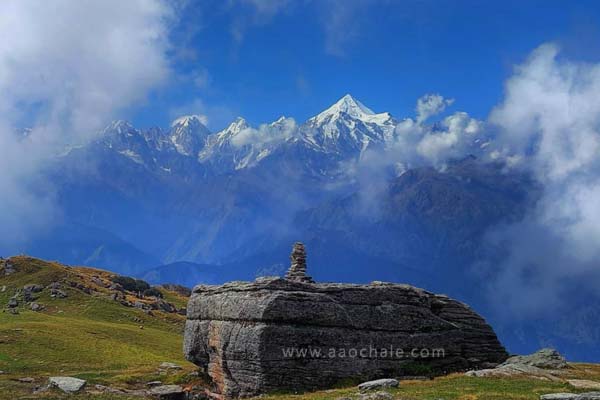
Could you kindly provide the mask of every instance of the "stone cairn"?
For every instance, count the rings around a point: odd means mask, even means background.
[[[301,282],[306,283],[314,283],[314,281],[311,277],[306,274],[306,253],[305,249],[304,244],[300,242],[296,242],[293,247],[292,252],[290,257],[291,261],[291,265],[286,275],[286,279],[293,281]]]

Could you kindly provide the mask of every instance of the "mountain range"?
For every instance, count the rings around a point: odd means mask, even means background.
[[[447,160],[441,165],[417,165],[399,170],[389,155],[398,149],[401,121],[386,113],[374,112],[348,94],[327,109],[301,124],[286,116],[254,128],[241,117],[219,132],[210,132],[199,115],[181,116],[167,128],[138,129],[124,120],[111,123],[90,142],[74,145],[53,159],[44,176],[56,190],[56,201],[62,211],[61,222],[31,238],[19,251],[38,257],[60,260],[65,263],[90,265],[144,278],[155,283],[177,283],[191,286],[199,282],[214,283],[239,279],[252,279],[260,275],[281,275],[286,271],[292,242],[303,241],[307,246],[309,274],[321,281],[367,282],[377,280],[405,282],[451,295],[472,304],[484,315],[492,310],[486,288],[487,271],[476,268],[481,262],[498,263],[500,255],[486,245],[486,234],[496,226],[521,219],[538,198],[540,189],[532,177],[521,171],[509,169],[500,161],[491,162],[484,157],[488,147],[474,136],[465,153]],[[554,343],[578,359],[600,358],[594,340],[600,338],[600,331],[574,337],[562,320],[532,327],[501,322],[501,336],[514,351],[527,352]],[[532,330],[524,340],[522,332]]]

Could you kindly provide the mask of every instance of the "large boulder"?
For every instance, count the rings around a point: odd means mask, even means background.
[[[486,321],[466,305],[450,298],[406,285],[376,282],[367,285],[314,283],[278,278],[264,278],[251,282],[234,282],[219,286],[195,286],[189,302],[185,332],[184,349],[187,359],[204,369],[213,382],[215,391],[227,397],[248,396],[276,390],[301,390],[323,388],[347,379],[365,380],[412,375],[433,375],[499,364],[507,358],[507,353]]]

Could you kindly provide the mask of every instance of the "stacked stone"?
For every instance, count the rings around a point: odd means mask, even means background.
[[[286,275],[286,279],[298,282],[310,283],[314,283],[314,280],[306,274],[307,265],[306,267],[306,253],[305,249],[304,244],[300,242],[296,242],[293,247],[292,252],[290,257],[291,261],[291,265]]]

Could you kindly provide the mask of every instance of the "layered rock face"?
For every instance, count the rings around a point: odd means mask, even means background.
[[[311,283],[295,276],[299,279],[260,278],[253,282],[234,282],[219,286],[196,286],[188,306],[184,345],[185,357],[205,370],[214,383],[216,391],[227,397],[249,396],[276,390],[301,390],[323,388],[347,379],[363,380],[408,375],[437,374],[480,367],[489,367],[505,360],[507,355],[490,326],[477,314],[460,302],[407,285],[376,282],[366,285],[327,283]]]

